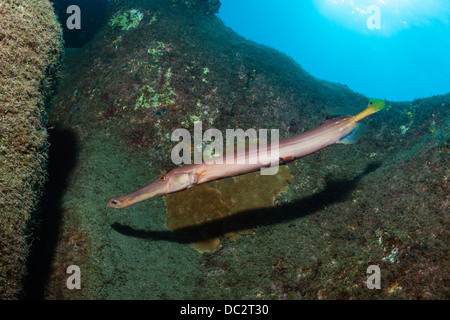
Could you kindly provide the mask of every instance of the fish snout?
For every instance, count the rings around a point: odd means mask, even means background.
[[[119,209],[124,208],[126,206],[121,200],[114,198],[110,198],[107,203],[106,205],[108,208]]]

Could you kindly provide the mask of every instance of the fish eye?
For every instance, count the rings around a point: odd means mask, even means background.
[[[116,205],[117,204],[119,203],[115,200],[112,200],[111,203],[112,204]]]
[[[369,101],[371,102],[368,104],[373,105],[373,101]]]
[[[160,181],[165,181],[166,180],[166,176],[162,176],[160,179]]]

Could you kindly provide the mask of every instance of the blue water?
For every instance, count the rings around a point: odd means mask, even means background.
[[[227,25],[244,37],[276,48],[292,57],[307,71],[318,78],[346,84],[352,89],[368,96],[396,101],[409,100],[450,92],[450,1],[446,0],[271,0],[222,0],[222,6],[218,15]],[[376,5],[380,11],[379,20],[375,15],[370,30],[366,22],[376,11],[366,12],[369,5]],[[375,28],[378,20],[380,29]]]

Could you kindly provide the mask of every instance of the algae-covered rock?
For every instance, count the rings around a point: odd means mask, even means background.
[[[199,11],[207,14],[211,14],[218,13],[221,4],[220,0],[169,0],[173,5],[177,5],[180,4],[188,8],[193,9],[199,10]]]
[[[356,145],[332,145],[289,166],[292,178],[286,193],[270,192],[259,186],[264,181],[256,174],[254,184],[241,183],[250,176],[227,180],[203,185],[170,196],[180,215],[189,203],[200,215],[201,228],[176,225],[178,232],[172,232],[166,204],[160,196],[118,211],[104,209],[108,198],[137,190],[175,166],[169,159],[174,143],[169,137],[175,128],[186,128],[192,132],[194,123],[202,121],[203,129],[278,128],[282,139],[318,126],[335,107],[347,107],[345,114],[354,114],[364,108],[369,99],[344,86],[314,78],[289,57],[273,49],[245,40],[223,24],[220,18],[162,0],[110,1],[110,11],[104,27],[89,45],[67,56],[67,75],[53,103],[50,118],[51,123],[69,127],[80,141],[79,161],[61,204],[62,209],[80,221],[80,228],[93,245],[86,250],[75,251],[82,245],[73,245],[73,224],[69,215],[62,217],[62,236],[55,253],[47,297],[74,298],[73,291],[61,289],[62,266],[82,261],[85,297],[101,299],[351,299],[383,299],[396,295],[400,298],[444,298],[448,295],[442,285],[447,264],[448,213],[448,146],[450,94],[396,104],[364,120],[365,134]],[[367,290],[367,267],[378,264],[382,271],[382,290]],[[117,27],[113,20],[130,11],[143,13],[139,23],[129,28]],[[200,255],[188,244],[204,240],[223,246],[214,252]],[[254,235],[230,241],[225,235],[240,230],[253,230]],[[204,213],[212,207],[220,219],[205,223]],[[219,226],[223,229],[210,231],[210,226]],[[259,206],[259,200],[271,202]],[[185,199],[190,193],[195,199]]]
[[[170,140],[170,135],[175,128],[185,128],[192,132],[195,121],[202,121],[203,129],[252,128],[278,128],[283,138],[323,123],[327,106],[336,104],[359,108],[368,102],[366,98],[340,85],[320,81],[307,73],[295,61],[278,51],[246,40],[231,30],[216,15],[210,15],[162,0],[142,1],[110,2],[109,13],[99,34],[86,46],[78,50],[67,50],[66,61],[67,73],[53,101],[49,118],[52,125],[69,127],[79,139],[79,159],[61,205],[61,210],[71,213],[61,217],[61,239],[71,238],[67,230],[73,230],[73,218],[77,218],[92,244],[86,256],[73,254],[77,250],[60,241],[56,246],[46,293],[47,298],[76,298],[73,291],[61,289],[62,274],[60,266],[75,263],[83,269],[84,298],[192,298],[202,274],[199,264],[200,255],[186,244],[202,240],[227,243],[228,236],[217,240],[184,238],[185,245],[174,241],[173,233],[166,227],[167,211],[163,198],[159,197],[120,212],[104,209],[108,197],[130,192],[153,181],[161,172],[175,167],[170,159],[171,149],[177,143]],[[270,208],[275,206],[273,199],[281,191],[274,186],[271,194],[264,188],[232,205],[237,198],[230,194],[238,186],[230,178],[227,190],[219,191],[206,187],[205,197],[221,205],[220,217],[232,216],[232,224],[247,210],[255,210],[256,202]],[[118,21],[127,27],[129,12],[142,13],[142,19],[132,28],[119,27]],[[242,230],[254,230],[259,237],[256,224],[241,228],[228,223],[224,234]],[[132,227],[143,231],[130,233],[153,240],[144,240],[121,234],[128,231],[132,219]],[[187,261],[181,270],[175,261]],[[183,283],[170,278],[174,273]],[[238,177],[236,181],[247,181],[248,177]],[[264,182],[257,176],[256,187]],[[223,201],[216,196],[228,194]],[[251,186],[246,183],[238,183],[239,187]],[[242,196],[246,189],[239,189]]]
[[[21,280],[25,273],[25,264],[29,243],[27,239],[27,225],[38,203],[46,177],[47,143],[45,103],[50,91],[54,73],[59,63],[62,50],[61,28],[57,22],[52,6],[48,1],[36,0],[21,1],[8,0],[0,2],[0,131],[0,299],[16,299],[21,292]]]

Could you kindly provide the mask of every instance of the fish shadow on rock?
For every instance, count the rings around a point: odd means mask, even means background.
[[[150,231],[137,229],[117,223],[112,224],[113,229],[122,234],[139,238],[157,241],[168,241],[182,243],[190,243],[203,241],[222,236],[227,233],[250,229],[257,227],[274,225],[287,222],[315,213],[323,208],[346,200],[361,178],[374,171],[381,166],[381,163],[373,163],[368,165],[364,172],[352,179],[345,179],[329,181],[323,191],[309,196],[291,203],[273,207],[269,207],[245,211],[220,219],[193,226],[188,226],[172,231]]]

